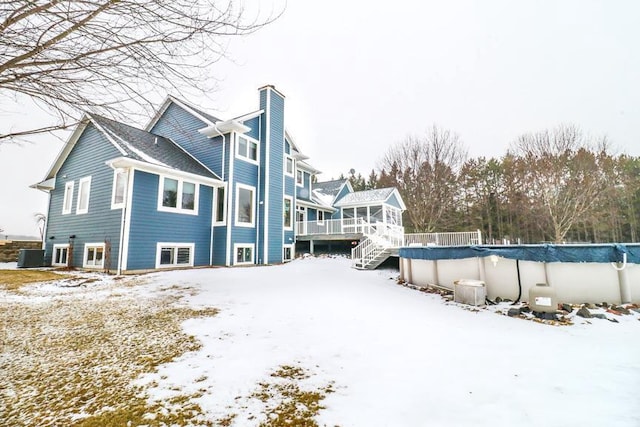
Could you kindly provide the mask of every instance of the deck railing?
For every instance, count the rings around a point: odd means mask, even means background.
[[[482,245],[482,235],[480,230],[469,232],[450,232],[428,233],[417,233],[405,234],[404,239],[404,246],[454,246],[477,245]]]
[[[325,220],[320,222],[316,221],[300,221],[296,222],[296,235],[330,235],[354,233],[370,234],[375,231],[375,225],[370,224],[361,218],[349,218],[345,219],[341,219]]]

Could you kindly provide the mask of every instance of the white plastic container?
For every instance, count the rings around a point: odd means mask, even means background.
[[[555,313],[557,310],[557,306],[556,291],[546,283],[538,283],[529,289],[529,306],[531,310],[536,312]]]
[[[486,293],[486,286],[483,281],[470,279],[462,279],[454,281],[454,301],[459,303],[477,306],[485,305]]]

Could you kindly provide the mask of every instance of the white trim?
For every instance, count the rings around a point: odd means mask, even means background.
[[[134,188],[135,170],[130,170],[128,182],[126,205],[123,211],[121,245],[119,249],[121,265],[119,267],[120,273],[127,270],[128,264],[128,257],[132,211],[133,189]]]
[[[283,197],[283,229],[287,231],[289,231],[293,230],[294,218],[294,206],[293,199],[291,196],[285,195]],[[290,216],[289,214],[290,225],[288,227],[287,225],[284,221],[285,217],[284,218],[285,208],[285,203],[286,199],[290,201],[289,212]]]
[[[74,181],[67,181],[65,184],[65,188],[63,202],[62,215],[70,214],[72,212],[74,187]],[[68,195],[71,197],[68,199]]]
[[[255,264],[255,256],[256,258],[255,249],[255,244],[251,243],[235,243],[233,246],[234,250],[233,251],[233,265],[248,265]],[[240,248],[251,248],[251,256],[252,260],[251,261],[243,262],[238,262],[237,259],[237,250]]]
[[[51,265],[54,266],[68,266],[69,256],[69,249],[70,245],[67,243],[65,244],[55,244],[53,245],[52,256],[52,260]],[[66,248],[67,250],[65,263],[59,263],[55,262],[56,260],[56,250],[59,249],[63,249]]]
[[[265,110],[266,112],[265,116],[266,120],[265,127],[265,163],[264,204],[263,213],[264,223],[263,227],[264,231],[263,242],[263,264],[268,264],[268,260],[269,238],[268,234],[269,228],[269,216],[270,176],[269,172],[270,172],[269,162],[270,158],[270,141],[271,119],[272,110],[271,101],[271,86],[266,86],[266,106]]]
[[[163,242],[158,242],[156,246],[156,268],[159,269],[164,268],[187,267],[193,267],[194,265],[195,243],[185,243]],[[171,264],[161,264],[161,250],[164,248],[176,249],[189,248],[189,264],[181,263],[177,263],[177,254],[174,260]]]
[[[120,209],[125,206],[127,189],[128,182],[125,180],[128,179],[128,169],[118,168],[114,169],[114,174],[112,184],[111,209]],[[117,186],[118,175],[122,175],[125,177],[124,188],[122,198],[122,202],[116,203],[115,201]]]
[[[236,117],[232,118],[231,120],[240,122],[244,122],[252,119],[261,115],[261,114],[265,111],[261,109]]]
[[[164,175],[159,175],[158,195],[157,211],[176,213],[194,215],[198,215],[199,203],[199,188],[200,184],[195,182],[176,177]],[[163,202],[165,179],[169,179],[177,181],[176,207],[163,206]],[[193,184],[195,188],[194,201],[194,209],[182,208],[183,188],[185,183]]]
[[[223,181],[214,178],[210,178],[200,175],[175,169],[169,167],[145,162],[125,157],[118,157],[105,162],[109,166],[113,168],[123,168],[132,167],[141,171],[157,175],[167,175],[179,177],[188,181],[210,186],[215,186],[224,185]]]
[[[282,262],[288,262],[293,260],[294,258],[295,260],[295,244],[283,244]],[[291,258],[287,259],[284,257],[284,253],[286,248],[289,248],[290,250],[290,257]]]
[[[252,186],[240,183],[236,183],[235,211],[235,216],[234,225],[238,227],[244,227],[251,228],[255,227],[256,221],[257,210],[256,205],[256,188]],[[239,222],[239,214],[240,208],[239,201],[240,189],[251,191],[251,204],[252,202],[251,211],[251,222]]]
[[[325,211],[321,210],[322,209],[317,209],[316,214],[316,223],[319,225],[324,225],[325,215]],[[322,219],[318,218],[320,217],[320,213],[322,213]]]
[[[260,148],[259,141],[253,138],[246,135],[236,134],[235,135],[236,138],[235,157],[239,159],[247,162],[252,164],[259,165],[260,155]],[[241,137],[247,141],[247,156],[245,156],[239,152],[240,146],[239,141]],[[250,151],[249,149],[250,145],[248,144],[255,144],[256,148],[256,159],[251,159],[248,155]]]
[[[226,231],[226,259],[225,265],[228,266],[232,265],[231,262],[232,256],[231,249],[232,225],[231,217],[234,213],[237,207],[233,205],[233,197],[234,189],[232,185],[234,178],[234,156],[232,155],[234,147],[234,139],[232,134],[229,140],[229,148],[228,152],[229,162],[229,176],[226,196],[227,198],[227,209],[226,213],[227,217],[226,222],[227,226]]]
[[[80,179],[79,181],[77,202],[76,209],[76,214],[84,214],[88,213],[89,207],[90,198],[91,180],[91,175]],[[82,199],[83,185],[86,185],[86,206],[81,206]]]
[[[214,187],[214,203],[213,216],[214,220],[213,225],[216,226],[222,226],[226,225],[227,221],[227,211],[228,207],[227,200],[227,184],[218,187]],[[217,207],[218,209],[218,192],[221,188],[223,192],[223,204],[222,219],[219,221]]]
[[[296,169],[295,164],[295,159],[291,156],[287,154],[284,154],[284,174],[287,176],[294,177]],[[292,168],[290,174],[287,170],[288,161],[291,161],[291,166]]]
[[[304,177],[305,171],[301,170],[296,167],[296,174],[295,178],[296,182],[296,186],[304,188]],[[298,175],[299,173],[301,177],[301,181],[299,183],[298,180]]]
[[[85,243],[84,247],[83,258],[83,268],[103,269],[104,265],[105,247],[105,242],[100,242],[98,243]],[[100,264],[89,264],[87,259],[89,248],[94,248],[98,249],[98,248],[102,249],[102,256]]]

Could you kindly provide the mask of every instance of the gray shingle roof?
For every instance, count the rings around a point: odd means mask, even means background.
[[[100,127],[123,149],[127,152],[127,157],[144,162],[163,166],[185,172],[211,178],[219,178],[210,170],[204,166],[170,139],[127,125],[123,124],[107,118],[92,114],[91,119]]]
[[[381,203],[386,201],[395,189],[393,188],[383,188],[381,189],[376,189],[353,192],[348,194],[339,200],[335,205],[338,207],[359,204],[364,204]]]
[[[338,194],[342,186],[348,179],[340,179],[338,180],[327,181],[321,182],[317,182],[313,184],[313,190],[325,195],[330,195],[334,197]]]

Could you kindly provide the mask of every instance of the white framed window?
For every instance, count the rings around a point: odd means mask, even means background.
[[[254,187],[242,184],[236,184],[236,197],[235,204],[236,208],[235,213],[235,225],[243,227],[255,227],[255,196],[256,192]]]
[[[126,191],[128,179],[128,171],[124,169],[114,169],[114,174],[112,190],[112,197],[111,208],[114,209],[123,208],[125,204]]]
[[[103,268],[104,264],[105,243],[86,243],[84,248],[83,265],[84,268]]]
[[[245,136],[237,135],[236,153],[236,157],[255,163],[257,163],[258,159],[258,141],[252,138]]]
[[[77,205],[76,214],[84,214],[88,212],[91,180],[91,176],[80,179]]]
[[[285,174],[289,176],[293,176],[294,174],[295,167],[294,160],[293,158],[287,155],[285,155]]]
[[[157,243],[156,264],[156,268],[190,267],[194,265],[194,259],[195,243],[161,243]]]
[[[243,243],[239,244],[234,244],[234,265],[239,265],[254,264],[254,254],[255,244],[250,244]]]
[[[214,220],[215,225],[224,225],[226,222],[226,187],[222,186],[223,187],[216,187],[215,189]]]
[[[293,260],[295,255],[294,249],[294,245],[283,245],[283,262],[287,262]]]
[[[65,188],[63,201],[63,205],[62,214],[67,214],[71,213],[72,209],[73,196],[74,188],[74,181],[70,181],[65,183]]]
[[[304,186],[304,172],[300,170],[297,170],[296,173],[296,185],[300,186]]]
[[[288,196],[284,196],[283,211],[283,224],[285,229],[289,230],[293,230],[293,211],[292,213],[293,202],[292,198]]]
[[[317,223],[318,225],[322,225],[324,224],[324,220],[325,212],[321,210],[318,210],[317,213]]]
[[[69,244],[55,244],[53,247],[52,266],[68,266]]]
[[[198,211],[198,202],[199,184],[177,178],[161,176],[160,179],[158,202],[158,211],[182,213],[197,215]]]

